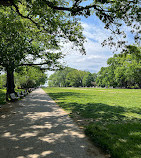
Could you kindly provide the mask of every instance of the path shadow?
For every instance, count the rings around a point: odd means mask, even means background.
[[[4,118],[0,118],[0,154],[2,158],[77,158],[75,157],[84,158],[90,158],[94,157],[91,154],[97,155],[97,151],[93,150],[89,143],[87,143],[87,140],[84,135],[73,122],[64,111],[61,110],[53,101],[49,99],[47,95],[45,94],[32,93],[20,101],[17,102],[18,106],[12,110],[11,115],[8,115]],[[90,152],[86,153],[87,148],[91,149],[94,153]]]
[[[141,132],[140,134],[141,128],[141,119],[132,117],[127,117],[123,115],[127,110],[126,108],[118,106],[111,106],[106,104],[98,103],[79,104],[77,103],[66,103],[62,102],[60,103],[62,107],[67,109],[71,106],[72,112],[71,117],[81,126],[85,127],[86,134],[92,139],[94,143],[102,148],[106,151],[109,151],[113,158],[116,157],[123,157],[127,158],[135,156],[139,158],[141,154]],[[133,110],[133,109],[130,111],[135,113],[135,114],[139,112],[138,110]]]

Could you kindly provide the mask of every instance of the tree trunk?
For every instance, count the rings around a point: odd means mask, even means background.
[[[9,68],[5,71],[7,71],[7,81],[6,85],[7,87],[6,98],[7,102],[9,100],[8,97],[10,93],[15,93],[15,89],[14,91],[15,87],[14,80],[14,69],[9,69]]]

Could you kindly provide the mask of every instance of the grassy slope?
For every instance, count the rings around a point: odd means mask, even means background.
[[[100,146],[104,149],[108,151],[113,157],[122,158],[141,158],[141,90],[135,89],[137,90],[131,89],[104,89],[82,88],[46,88],[45,91],[55,100],[56,100],[59,105],[66,110],[72,113],[72,117],[80,117],[86,122],[85,126],[85,130],[86,134],[90,136],[94,143]]]

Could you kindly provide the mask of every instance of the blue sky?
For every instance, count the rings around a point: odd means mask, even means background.
[[[82,16],[81,21],[82,25],[84,29],[83,33],[86,38],[87,42],[84,44],[86,51],[86,55],[81,55],[80,52],[77,52],[73,50],[69,50],[69,53],[68,53],[64,59],[64,63],[65,61],[67,66],[81,70],[88,71],[92,73],[97,73],[101,68],[102,67],[106,67],[107,65],[107,59],[113,56],[114,55],[113,50],[114,52],[114,49],[112,50],[107,46],[102,47],[101,43],[110,36],[111,31],[104,29],[104,27],[105,25],[94,15],[91,16],[87,18],[83,17]],[[130,32],[130,29],[124,25],[123,25],[121,29],[124,30],[127,35],[126,41],[127,39],[129,45],[134,43],[133,36]],[[69,49],[69,45],[68,44],[65,48],[64,46],[64,52],[68,49]],[[118,50],[118,51],[114,53],[118,53],[122,50]]]
[[[108,46],[102,47],[101,42],[102,44],[103,40],[108,38],[110,33],[108,30],[104,29],[104,24],[94,15],[87,18],[83,17],[81,18],[81,22],[84,29],[83,33],[86,38],[86,42],[87,41],[84,45],[86,50],[86,55],[82,55],[80,52],[76,51],[73,49],[71,49],[71,44],[69,43],[64,46],[64,48],[62,48],[62,52],[67,52],[67,54],[63,60],[63,61],[65,64],[65,66],[67,66],[78,69],[79,70],[88,71],[92,73],[96,73],[103,67],[107,66],[106,62],[108,58],[112,57],[113,55],[113,53]],[[48,72],[48,75],[52,74],[54,72]]]
[[[83,33],[86,38],[87,42],[84,44],[86,51],[86,55],[80,55],[82,54],[73,50],[69,50],[69,53],[65,56],[64,61],[69,67],[75,68],[81,70],[90,71],[91,73],[95,72],[97,73],[100,69],[101,67],[106,66],[106,62],[109,57],[113,56],[112,50],[109,49],[111,48],[106,47],[102,47],[101,42],[102,44],[103,40],[108,38],[110,33],[108,30],[104,29],[104,25],[99,19],[94,16],[91,16],[87,18],[83,17],[81,20],[82,25],[84,28],[84,29]],[[66,49],[64,46],[63,51],[65,52],[68,47],[68,45]]]
[[[104,29],[104,24],[94,15],[91,16],[87,18],[83,17],[81,17],[81,22],[84,29],[83,33],[86,38],[87,42],[84,44],[86,51],[86,55],[82,55],[81,53],[71,49],[71,45],[69,43],[65,45],[63,49],[61,50],[64,52],[68,52],[63,61],[64,63],[65,61],[65,66],[67,66],[78,69],[79,70],[88,71],[92,73],[96,73],[103,67],[107,66],[107,59],[113,56],[113,50],[109,50],[111,49],[107,46],[102,47],[101,43],[110,36],[110,31],[106,29]],[[133,37],[130,33],[129,35],[129,27],[128,29],[125,25],[121,28],[128,34],[127,39],[129,43],[133,43]],[[53,73],[52,72],[48,72],[49,75]]]

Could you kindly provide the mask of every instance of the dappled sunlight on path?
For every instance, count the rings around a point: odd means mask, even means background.
[[[99,150],[89,143],[85,136],[82,131],[81,131],[61,108],[57,106],[55,102],[48,97],[42,89],[37,89],[20,101],[17,102],[18,106],[13,109],[12,114],[0,119],[0,157],[3,158],[104,158],[103,154],[99,152]]]

